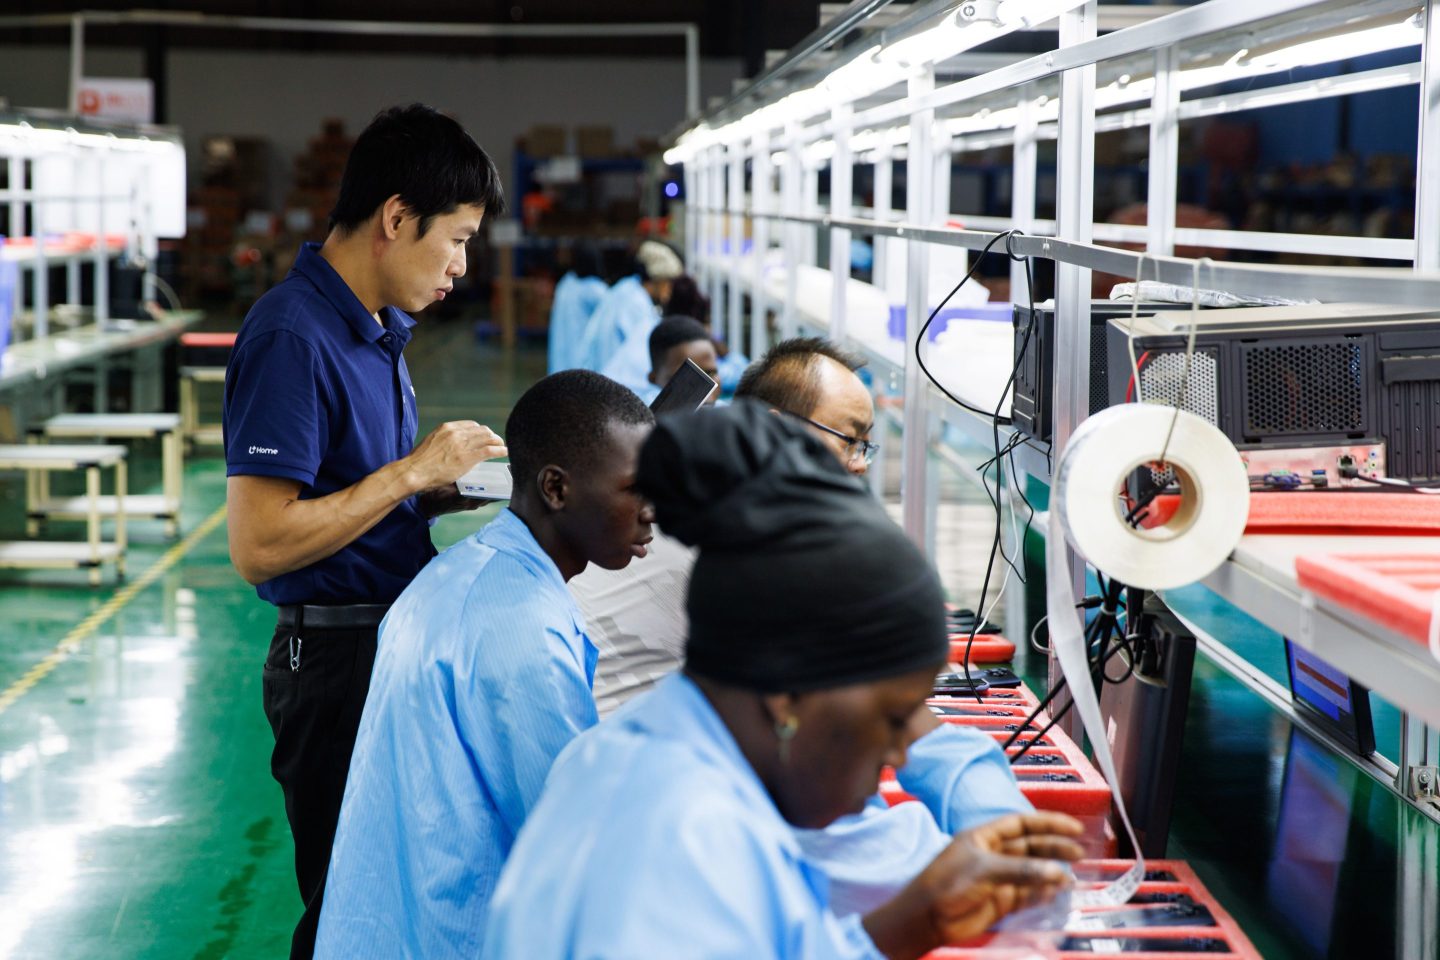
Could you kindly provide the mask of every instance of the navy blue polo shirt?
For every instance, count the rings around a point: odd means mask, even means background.
[[[302,483],[301,499],[319,498],[346,488],[412,451],[418,426],[414,389],[402,353],[416,321],[393,306],[382,309],[383,329],[319,252],[320,244],[304,244],[288,277],[258,300],[244,319],[227,369],[224,404],[224,437],[228,476],[249,475],[287,478]],[[394,600],[435,553],[426,519],[412,496],[339,553],[265,582],[256,589],[260,597],[276,604],[388,603]]]

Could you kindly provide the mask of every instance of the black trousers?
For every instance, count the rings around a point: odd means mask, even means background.
[[[291,960],[310,960],[313,954],[328,864],[352,752],[368,688],[376,651],[377,627],[320,629],[276,627],[263,670],[264,708],[276,740],[270,767],[284,794],[286,811],[295,846],[295,865],[304,911],[292,936]],[[298,647],[291,640],[298,633],[300,640]]]

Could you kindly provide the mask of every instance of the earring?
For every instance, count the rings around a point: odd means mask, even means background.
[[[790,758],[790,744],[799,729],[799,722],[796,716],[790,715],[782,722],[777,722],[774,729],[778,742],[778,750],[780,762],[784,765],[788,765]]]

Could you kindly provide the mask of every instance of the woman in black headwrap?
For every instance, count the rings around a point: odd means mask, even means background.
[[[668,533],[700,549],[687,602],[691,626],[685,669],[576,740],[554,765],[542,797],[520,834],[492,903],[484,956],[529,958],[678,956],[916,958],[938,945],[977,935],[1010,910],[1053,896],[1069,875],[1059,860],[1078,859],[1078,822],[1057,814],[1015,815],[959,837],[893,900],[869,914],[839,919],[827,909],[826,879],[800,852],[792,827],[821,827],[860,808],[875,791],[882,765],[903,766],[906,748],[920,733],[925,698],[948,652],[941,591],[931,567],[868,494],[809,434],[756,405],[738,406],[661,422],[642,451],[638,481]]]

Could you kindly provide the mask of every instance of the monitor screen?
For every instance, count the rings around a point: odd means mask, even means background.
[[[1286,639],[1287,662],[1292,693],[1295,705],[1304,715],[1361,755],[1369,755],[1375,752],[1373,727],[1369,705],[1369,691],[1317,656]]]
[[[1339,768],[1347,762],[1300,731],[1292,729],[1275,829],[1276,836],[1267,873],[1266,894],[1268,901],[1318,957],[1327,954],[1338,906],[1342,870],[1351,830],[1353,798]]]

